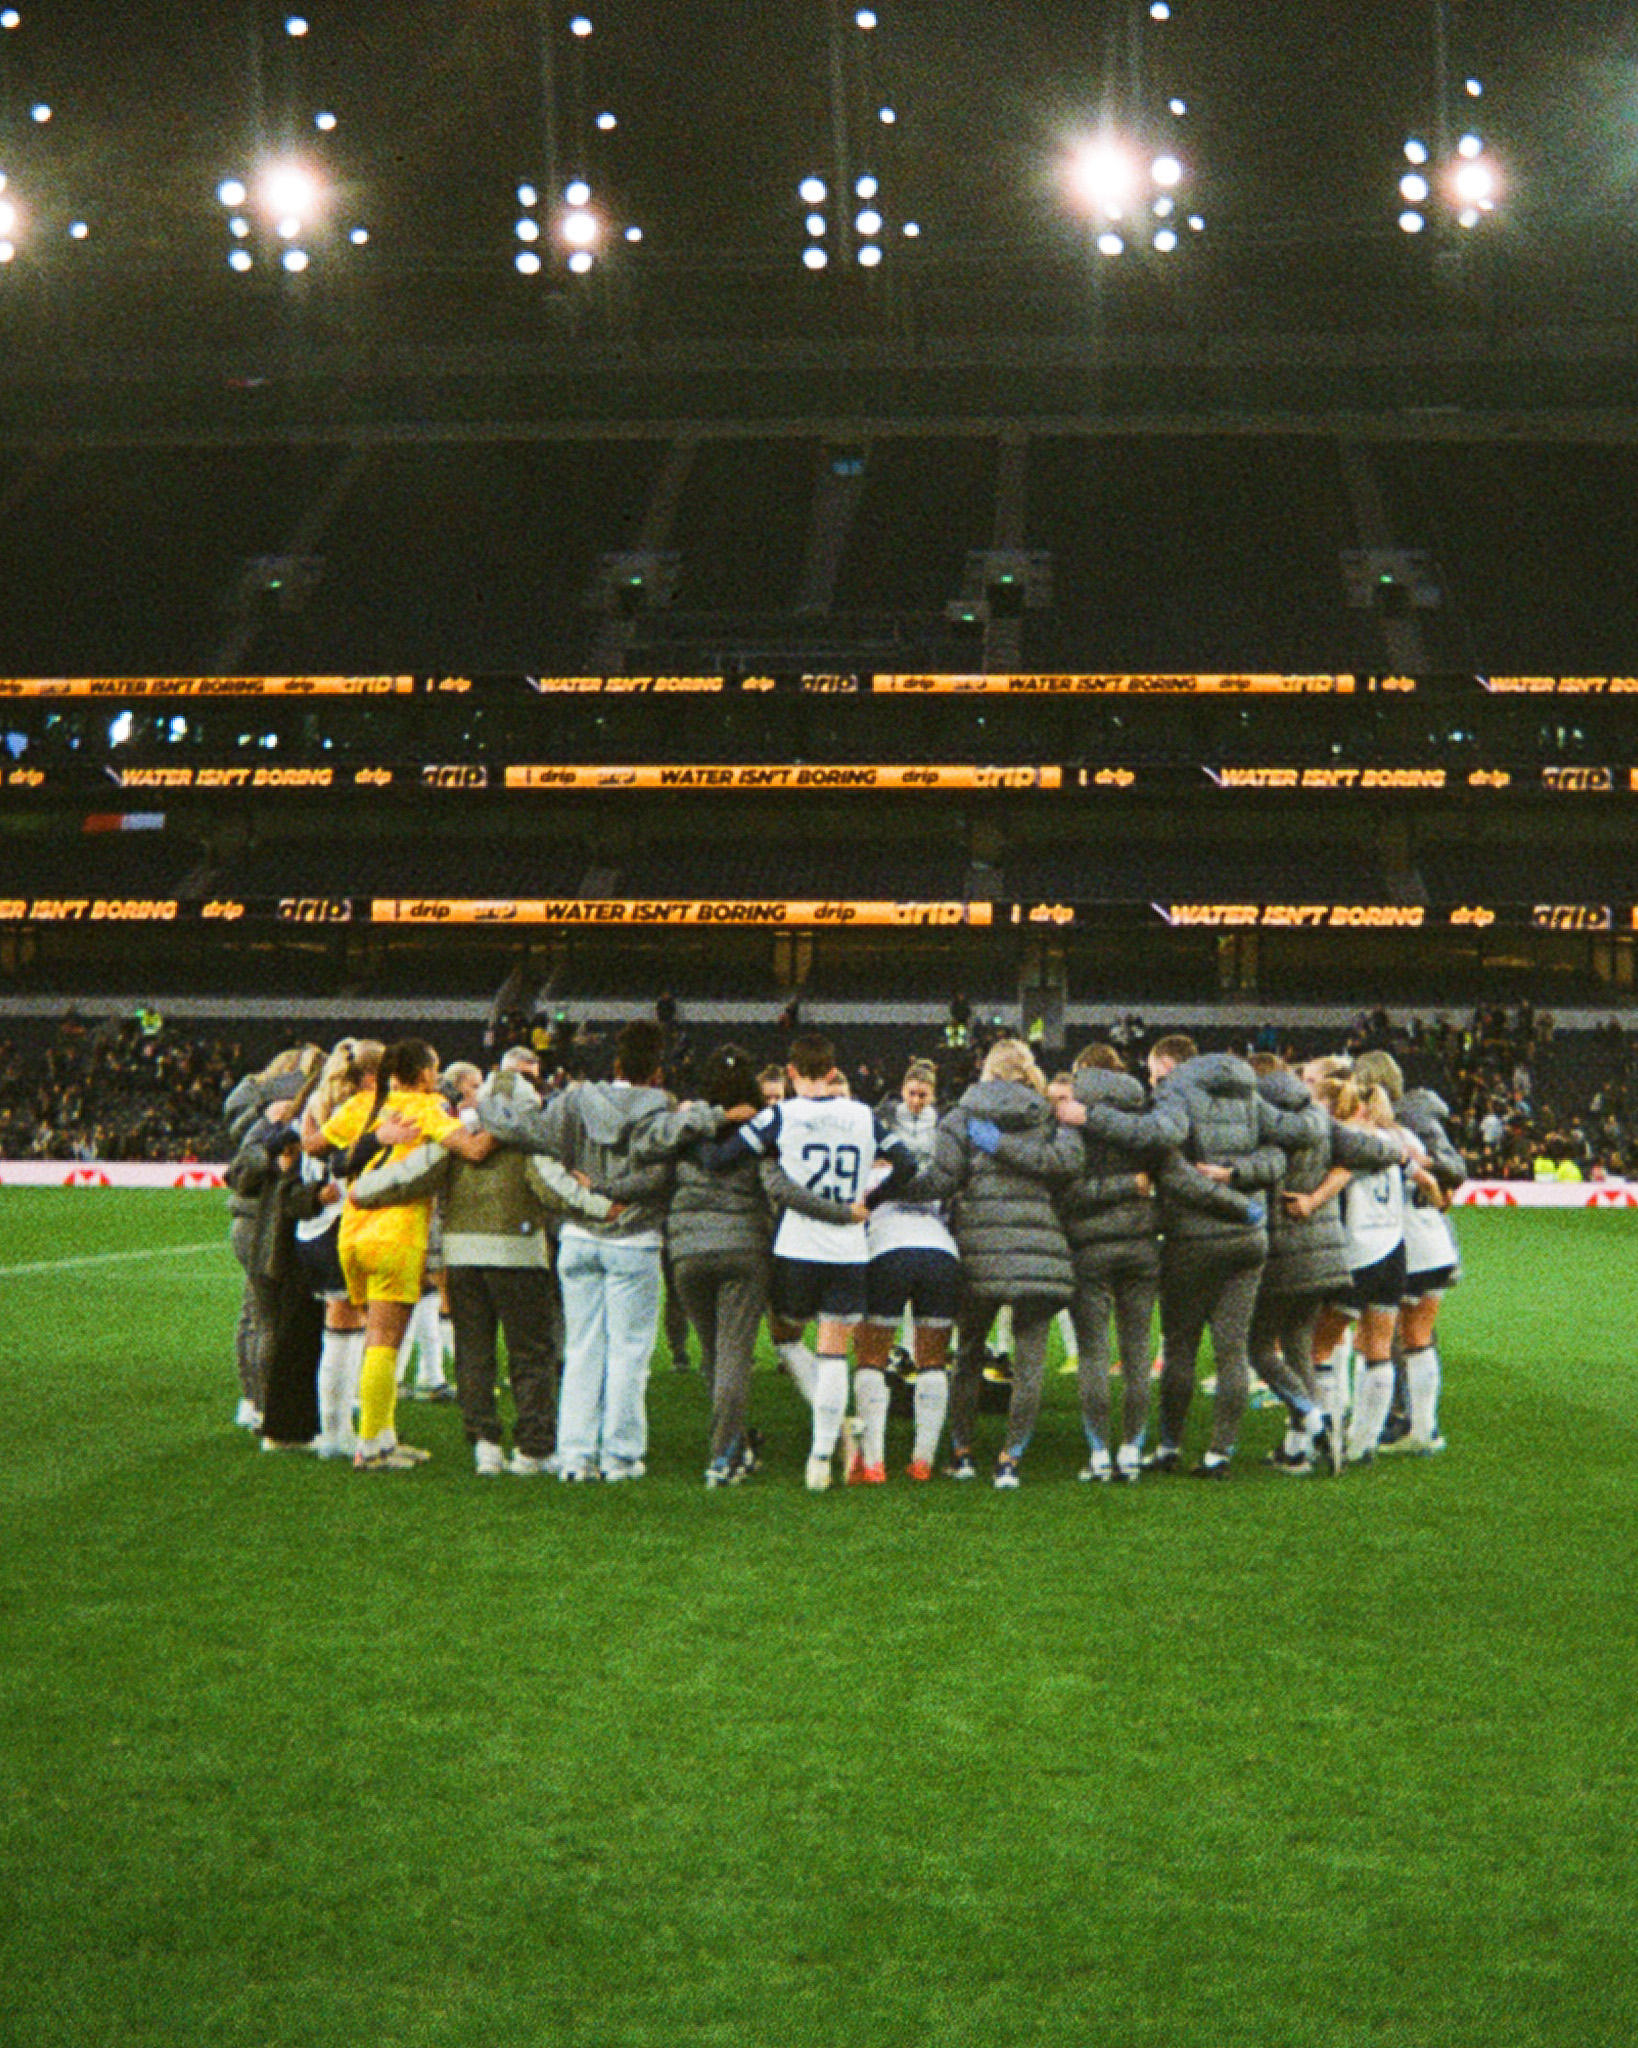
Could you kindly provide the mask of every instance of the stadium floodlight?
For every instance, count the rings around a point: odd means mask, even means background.
[[[611,132],[618,126],[617,117],[610,111],[604,110],[597,115],[595,125],[600,132]]]
[[[517,271],[526,276],[538,275],[542,267],[540,255],[532,250],[526,249],[519,251],[514,260]]]
[[[810,176],[802,180],[798,188],[799,196],[805,204],[812,206],[822,204],[828,195],[828,189],[822,178]]]
[[[1176,232],[1169,227],[1161,229],[1154,234],[1152,245],[1157,252],[1164,254],[1170,253],[1178,247],[1178,238]]]
[[[1175,200],[1169,195],[1164,194],[1154,201],[1151,211],[1156,218],[1163,220],[1169,219],[1175,211]]]
[[[564,200],[570,208],[579,209],[586,207],[591,199],[591,187],[583,180],[573,180],[564,190]]]
[[[21,25],[21,16],[16,8],[6,8],[0,15],[0,28],[7,30],[14,30]]]
[[[331,133],[337,128],[337,116],[331,111],[321,111],[314,115],[314,124],[316,129],[323,133]]]
[[[874,243],[865,243],[859,248],[857,259],[861,267],[872,268],[879,266],[882,260],[882,249]]]
[[[516,193],[518,204],[525,208],[533,208],[538,202],[538,193],[536,187],[532,184],[525,182],[518,185]]]
[[[300,274],[309,268],[310,259],[307,252],[299,248],[290,248],[285,251],[282,258],[282,266],[289,274]]]
[[[286,241],[294,241],[302,232],[302,223],[298,217],[290,215],[276,222],[275,231],[279,239]]]
[[[571,247],[582,252],[588,250],[598,237],[599,225],[595,216],[581,207],[564,214],[559,225],[559,232],[562,240]]]
[[[1205,230],[1206,224],[1204,217],[1198,214],[1193,214],[1188,217],[1188,226],[1192,232],[1200,233]]]
[[[1468,96],[1476,99],[1482,96],[1484,88],[1481,80],[1476,77],[1469,77],[1465,82],[1465,89]]]
[[[247,197],[247,189],[243,182],[237,179],[226,179],[217,188],[218,201],[225,207],[231,209],[243,206]]]
[[[14,232],[17,222],[17,210],[9,200],[0,200],[0,236],[10,237]]]
[[[1419,138],[1414,136],[1407,139],[1403,153],[1408,162],[1417,167],[1426,165],[1429,160],[1429,152],[1427,144]]]
[[[903,224],[902,232],[905,237],[912,239],[919,238],[922,231],[918,222],[911,220]]]
[[[1111,219],[1121,218],[1134,196],[1140,179],[1134,155],[1112,136],[1104,135],[1085,142],[1072,155],[1066,170],[1071,194],[1084,209]]]
[[[70,224],[68,232],[71,239],[78,241],[83,241],[89,238],[90,231],[88,223],[82,220],[77,220]]]
[[[577,276],[589,273],[593,267],[594,258],[590,250],[580,249],[570,255],[568,262],[568,269]]]
[[[1119,233],[1112,230],[1106,230],[1098,236],[1096,245],[1100,254],[1110,258],[1117,257],[1124,252],[1125,244],[1123,237]]]
[[[1151,174],[1156,185],[1167,190],[1176,187],[1182,180],[1183,168],[1179,160],[1169,153],[1156,158],[1151,167]]]
[[[539,240],[540,232],[539,223],[531,217],[525,216],[517,221],[515,231],[518,240],[525,243],[533,243]]]
[[[825,216],[817,213],[812,213],[807,216],[805,223],[806,232],[812,237],[817,238],[823,237],[827,231],[827,222]]]
[[[237,240],[244,240],[250,235],[250,222],[242,216],[236,215],[230,218],[228,222],[228,229],[231,236]]]
[[[227,258],[230,269],[239,274],[249,273],[253,266],[253,259],[249,251],[242,248],[234,248]]]
[[[31,118],[36,124],[43,125],[50,122],[53,116],[53,110],[49,103],[43,102],[37,102],[30,109]]]
[[[1455,172],[1452,183],[1456,198],[1466,206],[1487,210],[1493,205],[1497,184],[1496,174],[1489,162],[1481,159],[1460,164]]]
[[[897,117],[896,109],[890,105],[884,105],[879,109],[878,118],[881,124],[885,126],[896,125]]]
[[[362,247],[367,245],[370,238],[368,229],[362,226],[355,226],[349,233],[349,241],[352,246]]]
[[[1169,111],[1174,117],[1181,118],[1187,114],[1187,103],[1182,97],[1172,97],[1168,103]]]
[[[1400,181],[1399,192],[1403,199],[1414,205],[1418,205],[1426,201],[1429,196],[1430,187],[1427,179],[1419,173],[1407,173]]]
[[[1408,208],[1399,215],[1398,224],[1402,231],[1408,234],[1416,234],[1422,232],[1425,226],[1425,218],[1421,213]]]
[[[307,19],[299,14],[288,16],[284,25],[287,35],[293,38],[300,39],[308,34],[310,25]]]
[[[571,34],[578,38],[587,38],[593,33],[593,24],[589,17],[581,14],[571,19],[569,26]]]
[[[640,244],[643,240],[643,231],[640,226],[633,225],[626,228],[624,238],[629,244]]]
[[[1171,17],[1171,8],[1167,0],[1151,0],[1149,11],[1151,18],[1158,22],[1168,21]]]
[[[875,12],[868,8],[860,8],[855,15],[855,22],[857,27],[865,31],[874,30],[878,24],[878,18]]]
[[[1475,160],[1482,154],[1483,146],[1481,138],[1475,132],[1469,131],[1462,136],[1457,145],[1457,155],[1466,160]]]
[[[857,178],[854,189],[856,196],[862,200],[870,200],[876,197],[879,189],[878,181],[874,175],[866,173]]]
[[[855,222],[856,231],[863,237],[870,238],[880,234],[883,225],[881,213],[867,208],[859,213]]]
[[[803,253],[803,264],[811,271],[819,271],[828,267],[829,259],[827,251],[821,246],[808,246]]]
[[[1458,216],[1458,225],[1465,229],[1476,228],[1483,216],[1477,207],[1470,207],[1462,210]]]
[[[0,240],[0,264],[10,264],[16,256],[16,246],[9,240]]]
[[[287,162],[271,166],[262,182],[260,197],[268,212],[282,220],[293,218],[299,222],[311,216],[317,204],[320,189],[312,175],[299,164]]]

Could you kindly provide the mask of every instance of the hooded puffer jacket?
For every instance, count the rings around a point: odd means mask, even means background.
[[[1140,1192],[1139,1161],[1131,1148],[1121,1146],[1087,1128],[1083,1136],[1081,1172],[1060,1195],[1059,1206],[1072,1248],[1078,1251],[1118,1243],[1157,1242],[1159,1214],[1155,1199]],[[1084,1105],[1105,1104],[1133,1117],[1144,1111],[1146,1091],[1134,1075],[1095,1068],[1082,1068],[1074,1076],[1074,1097]]]
[[[1077,1171],[1078,1148],[1056,1144],[1057,1124],[1050,1103],[1023,1083],[990,1079],[973,1085],[938,1125],[931,1161],[898,1196],[906,1203],[944,1201],[962,1261],[966,1286],[975,1295],[998,1300],[1032,1300],[1060,1307],[1072,1297],[1074,1274],[1067,1236],[1053,1197]],[[990,1121],[1011,1141],[1007,1163],[973,1146],[967,1126],[972,1117]]]
[[[792,1207],[823,1222],[851,1222],[850,1208],[824,1199],[788,1180],[775,1161],[750,1156],[726,1169],[712,1169],[695,1149],[733,1128],[719,1108],[702,1102],[664,1113],[647,1123],[632,1143],[631,1166],[636,1175],[664,1162],[673,1164],[674,1180],[667,1220],[667,1244],[673,1261],[743,1255],[770,1256],[774,1227],[773,1206]],[[619,1196],[621,1184],[616,1181],[610,1191]]]
[[[1330,1295],[1348,1288],[1350,1280],[1339,1201],[1332,1199],[1305,1219],[1286,1211],[1282,1193],[1310,1194],[1316,1190],[1334,1165],[1367,1172],[1393,1164],[1401,1154],[1393,1139],[1361,1127],[1336,1123],[1310,1098],[1307,1088],[1294,1073],[1277,1072],[1258,1078],[1258,1093],[1283,1121],[1278,1127],[1291,1131],[1282,1184],[1271,1192],[1268,1224],[1270,1247],[1261,1285],[1262,1295]]]
[[[1428,1155],[1429,1170],[1442,1186],[1454,1191],[1468,1176],[1467,1161],[1450,1141],[1446,1129],[1450,1113],[1448,1106],[1436,1092],[1427,1088],[1418,1088],[1406,1092],[1397,1106],[1397,1119],[1423,1146]]]

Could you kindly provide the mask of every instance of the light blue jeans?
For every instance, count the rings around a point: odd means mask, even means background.
[[[646,1448],[646,1392],[661,1300],[661,1255],[659,1249],[565,1233],[559,1243],[558,1270],[565,1315],[565,1358],[560,1391],[557,1450],[562,1466],[595,1465],[604,1468],[644,1458]]]

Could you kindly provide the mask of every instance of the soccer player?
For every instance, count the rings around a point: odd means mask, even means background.
[[[874,1193],[884,1200],[915,1176],[916,1161],[902,1140],[894,1139],[869,1106],[835,1094],[835,1047],[819,1033],[805,1032],[791,1042],[785,1071],[792,1095],[783,1102],[771,1102],[707,1157],[714,1171],[734,1167],[746,1156],[776,1160],[788,1178],[812,1194],[850,1209],[852,1221],[824,1222],[787,1207],[774,1238],[771,1332],[780,1354],[814,1411],[805,1482],[810,1491],[825,1491],[832,1483],[834,1457],[848,1403],[848,1343],[867,1306],[866,1188],[874,1161],[882,1155],[894,1170]],[[859,1390],[862,1426],[872,1428],[877,1394],[885,1417],[886,1379],[874,1370]],[[808,1321],[817,1320],[817,1356],[801,1341]]]
[[[360,1383],[361,1414],[354,1470],[400,1470],[422,1461],[428,1454],[399,1444],[395,1427],[397,1349],[421,1291],[430,1222],[430,1198],[365,1211],[349,1200],[340,1225],[339,1257],[352,1304],[366,1310],[366,1344]],[[469,1132],[437,1093],[439,1068],[435,1051],[423,1041],[407,1038],[384,1049],[364,1136],[374,1135],[399,1158],[427,1138],[469,1160],[485,1159],[495,1140],[486,1132]],[[334,1144],[333,1126],[325,1135]]]
[[[351,1461],[356,1448],[353,1426],[365,1346],[366,1311],[352,1304],[339,1256],[340,1206],[328,1205],[296,1226],[296,1251],[312,1289],[326,1304],[317,1378],[319,1417],[318,1456]],[[384,1048],[380,1041],[349,1038],[340,1039],[326,1060],[316,1088],[307,1105],[302,1124],[302,1178],[307,1185],[330,1181],[335,1160],[345,1157],[362,1136],[374,1105],[375,1082]]]
[[[873,1207],[867,1227],[867,1310],[855,1333],[855,1395],[864,1439],[853,1455],[847,1476],[849,1484],[885,1483],[885,1435],[888,1406],[886,1374],[895,1330],[907,1308],[912,1316],[914,1439],[907,1475],[916,1483],[930,1480],[949,1403],[948,1361],[950,1336],[960,1300],[961,1272],[957,1248],[938,1203],[913,1204],[889,1198]],[[907,1146],[921,1166],[932,1159],[938,1121],[934,1103],[937,1073],[930,1061],[915,1059],[907,1069],[898,1101],[880,1112],[884,1127]]]

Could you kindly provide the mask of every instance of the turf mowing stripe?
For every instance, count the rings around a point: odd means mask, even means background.
[[[209,1250],[225,1251],[231,1248],[223,1238],[186,1244],[138,1249],[31,1262],[0,1268],[0,1278],[6,1278],[100,1266],[107,1264],[180,1255]]]

